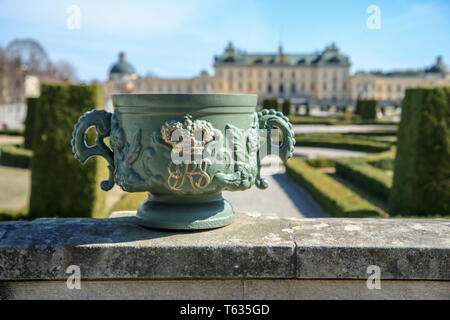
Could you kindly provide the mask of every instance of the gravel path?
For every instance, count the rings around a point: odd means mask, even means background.
[[[0,145],[7,144],[19,144],[23,142],[24,140],[25,139],[21,136],[20,136],[1,135],[0,136]]]
[[[265,176],[269,182],[269,186],[266,190],[261,190],[254,186],[246,191],[228,192],[230,191],[223,192],[224,198],[230,201],[233,207],[234,211],[252,213],[262,213],[269,214],[284,218],[321,217],[328,217],[329,215],[318,206],[308,193],[288,177],[283,171],[270,176]]]
[[[294,157],[302,157],[313,158],[318,156],[323,157],[361,157],[366,155],[369,153],[365,152],[348,150],[338,149],[327,148],[307,147],[295,147],[294,152]]]

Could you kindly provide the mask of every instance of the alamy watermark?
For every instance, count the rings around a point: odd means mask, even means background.
[[[70,290],[76,289],[79,290],[81,289],[81,274],[80,267],[77,265],[71,265],[66,269],[66,273],[70,274],[66,282],[67,288]]]
[[[371,15],[367,18],[366,25],[369,30],[377,30],[381,29],[381,11],[379,6],[375,5],[371,5],[367,7],[366,12],[366,13]]]
[[[69,30],[77,30],[81,28],[81,10],[79,6],[77,5],[69,5],[67,8],[66,12],[68,16],[66,21],[66,25]]]
[[[377,289],[381,289],[381,269],[379,266],[373,265],[369,265],[367,268],[367,274],[369,274],[369,276],[366,282],[366,285],[369,290]]]

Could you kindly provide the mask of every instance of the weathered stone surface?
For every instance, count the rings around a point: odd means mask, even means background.
[[[215,230],[183,232],[171,232],[146,229],[133,223],[134,218],[129,212],[110,219],[39,219],[32,222],[0,222],[0,280],[65,280],[68,276],[65,271],[69,265],[80,265],[82,279],[183,279],[286,278],[319,279],[368,279],[367,266],[374,265],[380,266],[382,279],[409,279],[450,280],[450,237],[450,220],[440,219],[337,219],[333,218],[313,219],[283,219],[255,214],[237,214],[234,224]]]
[[[382,280],[380,289],[368,289],[365,280],[310,280],[286,279],[228,280],[188,280],[123,280],[103,281],[89,280],[81,281],[80,289],[68,289],[65,281],[10,281],[0,282],[0,299],[114,299],[127,300],[149,299],[153,300],[164,299],[188,299],[208,300],[212,299],[229,300],[263,300],[268,299],[285,300],[298,299],[302,300],[313,299],[323,299],[327,300],[344,299],[450,299],[450,283],[446,281],[400,280]]]
[[[280,230],[289,225],[283,220],[256,219],[242,214],[233,224],[226,227],[208,231],[174,232],[160,231],[143,228],[133,223],[133,217],[123,217],[108,219],[40,219],[33,222],[6,222],[0,224],[0,229],[5,233],[0,240],[0,280],[39,279],[67,279],[65,271],[69,265],[79,265],[83,279],[169,278],[190,277],[220,278],[259,277],[295,277],[295,264],[294,243],[288,234],[273,234],[273,230]]]
[[[367,269],[371,264],[380,267],[382,279],[450,279],[450,221],[442,219],[316,219],[307,221],[292,222],[291,229],[296,243],[297,263],[297,278],[362,279],[368,277]]]
[[[237,300],[243,299],[243,287],[242,280],[147,280],[85,281],[81,281],[80,289],[68,289],[65,281],[24,281],[0,282],[0,300],[28,300],[32,299],[49,300],[59,300],[63,299],[68,300],[85,299],[106,300],[112,299],[129,300],[164,300],[168,299],[181,300],[215,300],[219,299],[224,300]]]
[[[263,300],[267,299],[276,300],[290,300],[292,299],[301,300],[367,300],[378,299],[387,300],[391,299],[400,300],[408,299],[419,300],[441,299],[450,300],[450,284],[448,281],[392,280],[382,280],[380,289],[368,289],[365,280],[303,280],[295,279],[293,280],[247,280],[244,284],[244,300]]]

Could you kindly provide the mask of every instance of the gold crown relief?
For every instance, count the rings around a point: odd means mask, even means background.
[[[184,146],[189,143],[192,150],[191,152],[195,154],[203,152],[204,146],[214,138],[214,131],[212,125],[208,122],[204,120],[198,120],[192,121],[192,115],[186,114],[183,122],[172,120],[165,122],[161,129],[161,136],[164,142],[174,147],[180,144]],[[177,132],[176,137],[171,137],[176,130]]]

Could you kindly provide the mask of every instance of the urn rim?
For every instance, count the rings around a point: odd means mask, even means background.
[[[171,107],[252,107],[256,107],[258,96],[255,94],[184,94],[174,93],[166,94],[138,93],[131,93],[127,94],[113,94],[112,97],[114,108],[129,107],[144,107],[148,108]]]

